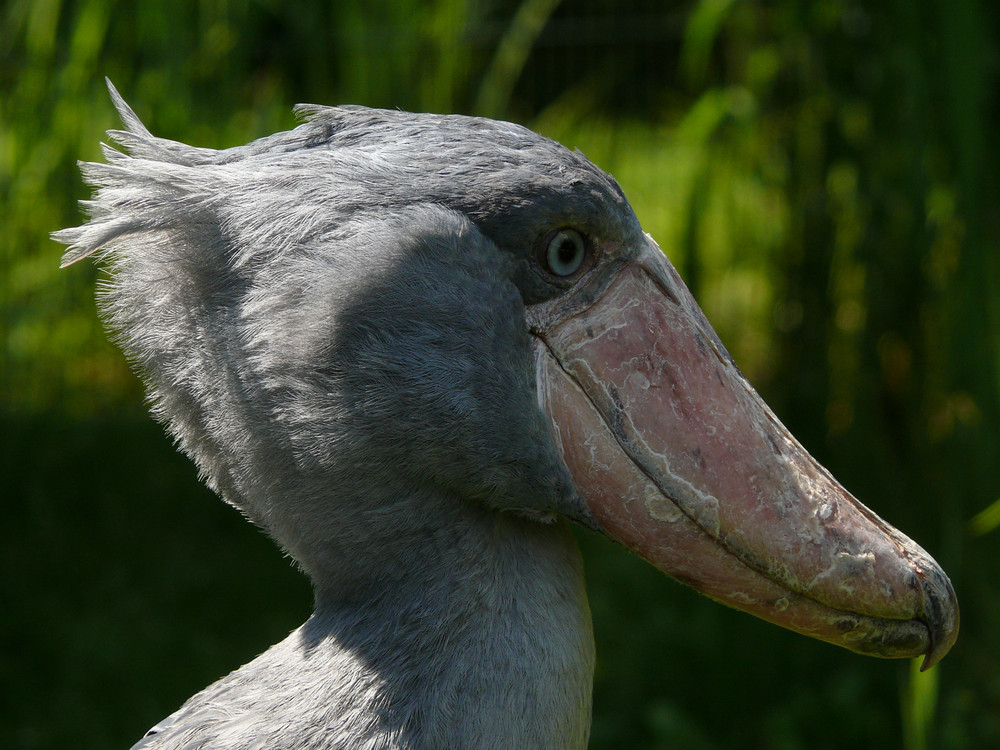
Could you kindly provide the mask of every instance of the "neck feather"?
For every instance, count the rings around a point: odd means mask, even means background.
[[[544,525],[505,514],[484,513],[449,547],[413,557],[403,569],[387,569],[381,582],[369,579],[361,586],[317,587],[316,612],[303,626],[261,656],[191,699],[169,722],[184,723],[179,714],[220,716],[226,722],[201,728],[212,747],[244,747],[239,740],[223,744],[223,734],[238,724],[247,742],[270,738],[262,746],[286,746],[293,736],[297,747],[416,748],[465,747],[584,748],[589,735],[594,649],[580,555],[566,521]]]

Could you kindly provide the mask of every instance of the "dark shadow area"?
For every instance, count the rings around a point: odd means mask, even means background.
[[[153,724],[177,708],[192,693],[244,663],[303,622],[312,608],[310,585],[268,540],[198,482],[192,464],[173,449],[160,427],[147,417],[74,421],[61,416],[6,417],[2,421],[2,471],[5,481],[0,553],[0,595],[6,612],[0,620],[3,657],[0,661],[0,745],[23,748],[127,748]]]

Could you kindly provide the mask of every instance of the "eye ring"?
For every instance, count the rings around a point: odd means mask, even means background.
[[[582,234],[573,228],[563,228],[550,235],[546,241],[542,259],[547,271],[555,276],[566,278],[573,275],[583,266],[587,256],[588,248],[587,243]]]

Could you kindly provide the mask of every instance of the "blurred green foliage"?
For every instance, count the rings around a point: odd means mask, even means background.
[[[0,747],[124,747],[193,692],[254,655],[300,622],[309,610],[308,586],[260,536],[198,486],[193,470],[141,414],[142,391],[98,325],[92,292],[100,272],[82,265],[58,272],[59,249],[46,235],[80,220],[75,201],[87,197],[74,162],[98,157],[103,130],[118,126],[102,84],[109,75],[153,132],[203,146],[228,147],[291,125],[290,105],[303,100],[485,114],[517,120],[582,151],[619,179],[645,226],[677,265],[742,367],[794,433],[858,496],[930,550],[953,576],[963,609],[962,635],[955,649],[924,683],[905,665],[869,660],[789,634],[699,598],[600,540],[584,535],[598,645],[593,748],[1000,748],[1000,597],[996,499],[1000,493],[1000,248],[998,113],[999,8],[982,0],[861,2],[857,0],[702,0],[671,4],[642,0],[472,0],[333,2],[266,0],[6,0],[0,7],[0,418],[3,429],[4,521],[1,527]]]

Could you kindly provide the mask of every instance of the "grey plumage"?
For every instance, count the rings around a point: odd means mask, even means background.
[[[317,613],[301,631],[190,702],[146,747],[290,747],[282,731],[292,732],[298,747],[340,747],[347,736],[359,747],[580,747],[588,734],[592,642],[578,556],[559,515],[589,522],[539,409],[523,305],[563,291],[532,269],[539,236],[560,223],[587,226],[604,235],[639,235],[640,229],[616,183],[581,156],[515,125],[467,118],[342,108],[299,107],[308,120],[296,129],[225,151],[198,149],[153,137],[115,92],[115,102],[129,130],[110,133],[129,153],[105,148],[108,163],[83,165],[84,178],[97,189],[88,224],[55,235],[70,246],[64,264],[97,252],[112,274],[99,293],[109,328],[147,383],[154,411],[197,464],[207,484],[271,534],[310,576],[316,589]],[[543,712],[560,717],[555,728],[532,725]],[[361,655],[379,650],[390,666]],[[296,684],[272,684],[287,672]]]
[[[213,489],[271,535],[311,578],[315,593],[314,615],[287,639],[194,697],[138,744],[148,750],[283,748],[580,748],[588,741],[594,650],[579,554],[568,528],[570,520],[600,530],[707,595],[784,626],[862,653],[895,658],[925,654],[925,668],[943,657],[958,636],[958,604],[947,576],[926,552],[851,496],[793,438],[744,379],[679,277],[639,224],[616,182],[580,155],[516,125],[480,119],[340,107],[299,107],[306,121],[293,130],[220,152],[154,138],[112,88],[127,130],[110,134],[128,153],[105,147],[106,164],[83,164],[84,177],[96,188],[88,224],[54,234],[68,245],[64,266],[95,253],[111,274],[99,293],[107,325],[146,383],[153,409]]]

